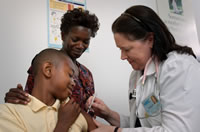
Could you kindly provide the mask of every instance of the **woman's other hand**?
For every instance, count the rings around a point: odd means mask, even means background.
[[[103,118],[107,118],[105,117],[109,116],[110,110],[106,104],[100,99],[96,97],[95,98],[91,107],[94,112],[95,115],[100,117]],[[92,95],[91,98],[90,96],[86,103],[86,107],[89,108],[90,104],[92,103],[93,97]]]
[[[115,126],[111,126],[107,125],[101,123],[96,120],[94,120],[95,123],[98,128],[90,132],[114,132]],[[121,132],[120,127],[117,132]]]
[[[23,88],[21,84],[19,84],[18,83],[17,88],[12,88],[6,93],[5,98],[4,97],[5,102],[9,103],[18,104],[24,104],[24,105],[28,104],[29,101],[30,103],[30,98],[28,96],[28,92],[27,94],[24,90],[23,92]]]
[[[100,99],[96,97],[95,98],[92,105],[92,110],[93,110],[95,115],[100,117],[104,119],[110,123],[111,125],[118,126],[120,125],[120,117],[118,113],[112,110]],[[87,109],[88,108],[92,102],[93,98],[93,96],[92,96],[87,100],[86,105]]]

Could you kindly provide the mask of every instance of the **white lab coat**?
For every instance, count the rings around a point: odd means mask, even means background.
[[[143,88],[142,86],[142,81],[143,75],[138,79],[136,87],[136,99],[129,100],[130,116],[120,115],[120,127],[123,128],[121,132],[200,132],[200,64],[193,56],[176,54],[176,52],[172,52],[168,54],[168,59],[161,63],[159,65],[158,79],[156,79],[156,73],[154,61],[150,62],[147,72],[147,74]],[[138,115],[144,117],[144,108],[141,102],[148,97],[153,92],[160,100],[162,107],[160,114],[158,116],[141,119],[140,120],[142,127],[138,128],[134,128],[135,123],[136,119],[136,103],[138,110]],[[141,75],[140,71],[133,71],[130,76],[129,89],[129,94],[132,93],[135,84],[136,74],[140,74]]]

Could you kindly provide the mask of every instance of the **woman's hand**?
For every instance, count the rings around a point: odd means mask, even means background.
[[[66,104],[62,103],[58,111],[58,119],[56,127],[54,131],[55,132],[68,131],[68,130],[75,121],[79,115],[81,110],[80,106],[78,106],[80,105],[76,103],[73,98],[69,100]]]
[[[95,115],[105,119],[105,118],[109,116],[110,112],[111,111],[105,103],[100,99],[96,97],[95,97],[94,101],[92,105],[92,110],[93,110]],[[89,97],[89,98],[86,103],[86,104],[87,109],[92,102],[92,100],[93,96]]]
[[[28,104],[29,101],[30,103],[30,98],[28,96],[28,92],[27,94],[24,90],[23,92],[23,88],[21,84],[19,84],[18,83],[17,88],[12,88],[8,91],[10,92],[7,92],[5,98],[4,97],[5,102],[16,104],[24,104],[24,105]]]
[[[120,125],[120,117],[118,113],[112,110],[100,99],[96,97],[94,100],[93,105],[92,103],[92,108],[94,112],[95,115],[100,117],[104,119],[110,123],[111,125],[118,126]],[[86,105],[86,107],[89,107],[90,103],[91,104],[93,96],[92,96],[87,100]]]
[[[111,126],[103,124],[95,120],[94,121],[95,123],[98,128],[90,132],[114,132],[115,126]],[[118,128],[118,132],[121,132],[120,128],[119,130]]]

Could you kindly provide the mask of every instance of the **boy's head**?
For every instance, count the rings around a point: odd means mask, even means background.
[[[62,100],[66,99],[68,96],[72,94],[72,90],[75,84],[74,83],[73,77],[74,73],[74,65],[72,61],[67,55],[60,51],[55,49],[50,49],[50,48],[42,51],[38,54],[36,55],[32,61],[32,66],[34,78],[35,82],[34,83],[34,89],[35,87],[35,83],[39,84],[44,84],[47,86],[42,85],[41,87],[46,88],[45,91],[49,92],[47,93],[49,94],[55,98]],[[43,80],[47,83],[45,83],[40,81]]]

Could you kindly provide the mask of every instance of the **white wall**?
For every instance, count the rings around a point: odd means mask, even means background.
[[[26,81],[27,76],[26,72],[29,66],[30,66],[31,60],[36,53],[43,49],[47,47],[47,15],[46,10],[47,12],[46,0],[0,0],[0,58],[0,103],[4,103],[3,99],[5,95],[9,88],[16,87],[17,83],[22,83],[23,85]]]
[[[200,38],[200,16],[199,9],[200,1],[198,0],[194,1],[196,0],[193,0],[192,3],[194,8],[193,9],[194,15],[195,15],[197,30],[199,40]]]
[[[198,0],[192,0],[193,10],[195,18],[197,31],[199,43],[200,45],[200,16],[199,9],[200,1]],[[200,63],[200,55],[198,56],[197,56]]]
[[[45,48],[47,48],[47,0],[0,0],[0,40],[1,44],[0,53],[0,103],[4,102],[4,97],[9,88],[16,87],[16,83],[22,83],[24,87],[26,81],[27,75],[26,71],[30,65],[31,60],[36,53]],[[101,98],[112,108],[121,113],[128,114],[128,80],[131,70],[131,66],[125,61],[120,61],[120,50],[116,48],[111,30],[111,24],[124,10],[132,5],[139,4],[143,4],[152,7],[156,11],[156,7],[155,0],[87,0],[87,9],[96,14],[100,21],[101,25],[96,37],[91,40],[90,49],[89,53],[86,53],[78,60],[88,67],[92,71],[95,83],[95,87],[98,95],[97,96]]]

